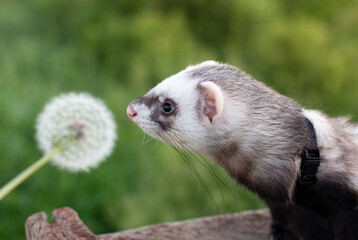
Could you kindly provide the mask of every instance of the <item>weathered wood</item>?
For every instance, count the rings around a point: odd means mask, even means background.
[[[28,240],[75,240],[82,239],[95,240],[96,236],[87,228],[79,218],[77,213],[73,210],[71,208],[65,207],[53,211],[52,224],[47,223],[47,217],[45,213],[41,212],[33,215],[28,218],[25,225],[26,227],[26,235]]]
[[[235,214],[231,214],[209,217],[201,218],[178,222],[160,224],[116,233],[100,235],[97,236],[99,240],[128,240],[126,239],[147,240],[200,240],[259,240],[263,239],[267,240],[269,235],[270,215],[267,210],[260,210],[256,211],[251,211]]]
[[[43,212],[35,214],[29,217],[26,223],[26,234],[28,240],[56,239],[61,240],[75,239],[118,240],[199,240],[265,240],[269,238],[270,215],[268,210],[261,210],[207,217],[176,222],[160,224],[114,233],[95,235],[88,229],[78,217],[77,213],[73,210],[69,208],[62,208],[54,211],[52,224],[47,223],[46,215]]]

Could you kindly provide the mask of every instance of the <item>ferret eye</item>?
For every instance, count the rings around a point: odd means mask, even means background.
[[[174,110],[174,108],[172,104],[168,102],[165,102],[162,106],[162,110],[163,114],[167,115],[171,114]]]

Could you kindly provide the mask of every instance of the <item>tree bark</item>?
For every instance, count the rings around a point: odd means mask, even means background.
[[[91,232],[82,222],[75,211],[67,207],[58,209],[53,212],[53,223],[49,225],[45,212],[37,213],[29,217],[26,223],[26,235],[28,240],[76,240],[80,239],[113,240],[208,240],[268,240],[270,225],[271,218],[268,210],[249,211],[241,213],[229,214],[200,218],[183,221],[159,224],[120,232],[96,235]]]

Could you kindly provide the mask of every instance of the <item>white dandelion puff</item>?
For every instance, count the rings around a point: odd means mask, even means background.
[[[46,105],[43,112],[38,116],[36,129],[37,129],[36,137],[40,149],[46,154],[50,153],[55,147],[62,146],[64,149],[50,160],[53,164],[70,171],[87,171],[91,168],[95,167],[109,155],[112,151],[116,137],[116,126],[111,113],[102,101],[84,93],[77,94],[73,93],[61,95],[55,98]]]
[[[44,153],[44,156],[26,169],[0,189],[0,200],[2,199],[20,184],[49,161],[61,168],[74,172],[79,171],[86,171],[97,166],[101,162],[112,152],[116,138],[116,126],[112,115],[106,106],[102,101],[84,93],[71,93],[67,94],[63,94],[53,99],[47,104],[37,120],[36,130],[37,130],[36,136],[39,147]]]

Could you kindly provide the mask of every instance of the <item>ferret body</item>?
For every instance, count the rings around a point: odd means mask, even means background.
[[[195,66],[190,66],[184,70],[166,79],[143,96],[133,101],[127,108],[127,115],[148,134],[170,144],[192,152],[199,153],[209,158],[222,167],[238,182],[259,195],[270,208],[273,220],[270,239],[358,239],[358,125],[350,124],[347,118],[330,118],[318,111],[304,109],[291,99],[280,94],[232,66],[211,61],[207,61]],[[297,192],[296,183],[300,176],[301,157],[308,140],[308,130],[306,118],[312,123],[316,133],[318,147],[321,154],[321,161],[317,174],[317,181],[303,191]]]

